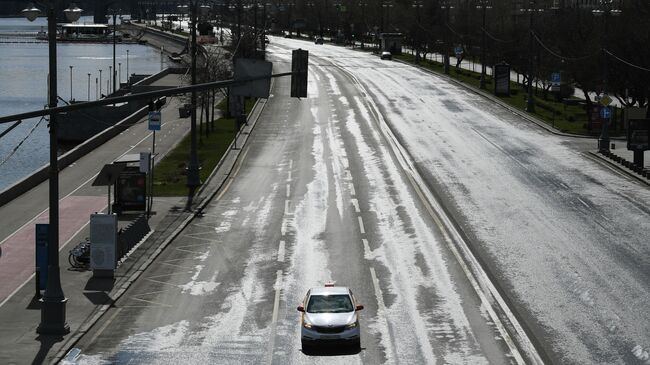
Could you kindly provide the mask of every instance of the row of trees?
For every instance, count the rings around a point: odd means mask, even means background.
[[[529,74],[530,56],[534,61],[534,78],[546,81],[552,72],[562,72],[564,80],[571,82],[587,93],[607,91],[625,105],[646,106],[650,96],[650,3],[646,0],[596,1],[590,6],[581,5],[582,1],[560,0],[320,0],[287,0],[267,5],[271,22],[285,31],[294,32],[301,29],[305,32],[314,34],[323,33],[334,38],[342,36],[347,40],[372,42],[380,32],[399,32],[404,34],[406,43],[424,54],[430,52],[451,53],[455,47],[463,47],[465,57],[480,59],[483,35],[486,37],[486,63],[490,65],[503,61],[511,64],[514,70],[525,75]],[[595,16],[593,10],[605,10],[600,16]],[[529,42],[532,31],[534,42]],[[486,25],[483,29],[484,11]]]
[[[273,0],[269,1],[245,0],[210,0],[201,4],[210,7],[210,16],[213,21],[247,30],[256,29],[257,36],[246,43],[254,43],[261,33],[261,29],[326,36],[339,40],[369,43],[376,41],[380,32],[398,32],[404,35],[406,44],[414,48],[424,55],[431,52],[451,54],[456,47],[463,47],[465,57],[479,61],[485,48],[485,63],[489,65],[507,61],[517,73],[528,76],[532,58],[534,79],[548,80],[552,72],[562,72],[563,80],[583,90],[588,101],[590,92],[600,93],[606,90],[625,106],[646,106],[650,97],[650,23],[650,2],[646,0],[596,0],[589,6],[578,0]],[[171,12],[183,1],[141,1],[152,13]],[[241,41],[249,40],[248,31],[242,31]],[[595,16],[593,10],[605,10],[600,16]],[[151,9],[153,3],[161,9]]]

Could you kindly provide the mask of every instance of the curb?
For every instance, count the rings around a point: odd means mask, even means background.
[[[622,165],[618,164],[614,161],[601,154],[597,151],[590,151],[584,155],[598,163],[605,164],[630,177],[635,179],[640,182],[646,184],[644,185],[650,186],[650,179],[644,177],[634,172]]]
[[[86,322],[70,337],[56,354],[50,362],[50,364],[56,364],[62,361],[74,346],[101,318],[141,275],[165,249],[187,226],[205,206],[199,207],[194,212],[186,213],[187,216],[175,230],[162,242],[142,265],[121,285],[119,290],[112,296],[110,304],[104,304],[95,309],[95,313],[90,320]],[[229,147],[228,153],[223,156],[215,167],[203,186],[207,186],[207,184],[222,166],[225,159],[230,151],[236,151],[234,161],[227,173],[228,177],[236,165],[243,150],[244,149],[232,149],[233,141]],[[256,124],[266,104],[258,99],[252,110],[249,118],[252,122],[249,132],[244,139],[242,146],[246,144],[250,135]],[[227,177],[213,189],[210,192],[207,197],[197,200],[206,205],[216,194],[223,186],[228,179]],[[197,198],[203,193],[204,189],[197,192]]]

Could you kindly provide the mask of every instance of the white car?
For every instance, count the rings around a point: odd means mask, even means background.
[[[383,60],[392,60],[392,56],[391,52],[385,51],[383,51],[380,56],[380,59]]]
[[[342,343],[352,345],[356,349],[360,348],[360,329],[358,312],[365,307],[357,303],[350,289],[346,287],[338,287],[327,283],[324,287],[311,288],[307,293],[303,301],[296,309],[301,312],[300,324],[301,328],[301,341],[303,352],[309,351],[316,343]]]

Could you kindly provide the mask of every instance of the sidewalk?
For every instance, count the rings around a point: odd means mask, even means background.
[[[183,211],[186,198],[157,198],[154,203],[155,213],[149,223],[153,232],[142,241],[116,271],[114,279],[93,279],[91,271],[77,271],[70,269],[67,259],[68,252],[74,245],[69,246],[60,252],[61,280],[64,292],[67,298],[67,322],[70,326],[71,333],[62,337],[37,335],[36,329],[40,321],[40,301],[34,300],[35,284],[33,276],[0,308],[0,364],[55,363],[61,360],[69,350],[92,326],[102,315],[138,277],[153,260],[166,246],[198,213]],[[231,172],[236,164],[246,142],[266,102],[261,100],[253,110],[249,118],[249,122],[238,136],[236,143],[237,148],[230,148],[196,196],[194,212],[199,212],[210,200],[229,178]],[[88,236],[88,228],[86,224],[71,240],[75,244]]]

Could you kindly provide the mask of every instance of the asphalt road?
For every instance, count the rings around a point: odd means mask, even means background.
[[[332,46],[319,46],[294,40],[275,38],[272,43],[277,47],[304,48],[319,56],[316,68],[343,70],[363,88],[408,154],[415,167],[466,237],[471,247],[522,323],[533,336],[543,357],[552,363],[607,363],[650,364],[650,241],[650,190],[642,183],[592,158],[584,151],[588,140],[551,134],[490,100],[443,78],[394,61],[381,61],[372,56]],[[336,72],[326,81],[339,86],[348,82]]]
[[[406,174],[402,158],[382,132],[383,124],[373,105],[362,100],[367,97],[345,73],[336,68],[311,67],[308,99],[291,99],[288,95],[289,79],[276,79],[271,97],[227,186],[206,209],[204,217],[196,219],[161,255],[76,346],[83,351],[79,363],[272,363],[276,364],[299,363],[433,363],[504,364],[517,362],[519,354],[512,352],[463,269],[450,250],[444,235]],[[340,348],[332,348],[309,354],[301,352],[297,306],[309,288],[332,281],[351,288],[363,305],[361,352]],[[270,48],[275,73],[289,70],[289,48]],[[324,61],[314,56],[312,63]]]

